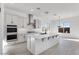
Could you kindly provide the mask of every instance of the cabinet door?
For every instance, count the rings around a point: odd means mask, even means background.
[[[30,41],[31,39],[31,45],[30,43],[31,47],[31,52],[34,53],[35,53],[35,38],[31,37]]]
[[[31,39],[30,41],[31,37],[29,35],[27,38],[27,49],[31,51]]]
[[[35,42],[35,53],[38,54],[42,52],[44,47],[43,48],[43,43],[42,39],[37,39]]]
[[[40,54],[42,52],[46,50],[46,38],[42,39],[41,37],[41,39],[37,39],[35,43],[36,43],[35,46],[35,50],[36,54]]]
[[[44,38],[43,42],[42,40],[43,51],[46,50],[46,46],[47,44],[46,39],[48,38]]]
[[[23,28],[24,26],[24,19],[22,17],[18,17],[18,28]]]
[[[47,40],[47,49],[51,47],[52,47],[52,46],[53,42],[52,44],[53,38],[52,37],[48,37]]]
[[[7,14],[5,15],[6,25],[17,25],[18,23],[17,18],[18,17],[13,15]]]
[[[7,14],[5,15],[6,25],[11,25],[12,23],[12,16]]]
[[[24,34],[18,34],[18,40],[19,42],[23,42],[26,41],[26,38]]]
[[[21,22],[19,15],[17,18],[18,26],[18,28],[20,28]]]
[[[24,28],[27,28],[28,20],[27,18],[22,19],[24,20]]]
[[[17,22],[18,16],[12,16],[13,25],[18,25],[18,21],[19,22],[18,20]]]

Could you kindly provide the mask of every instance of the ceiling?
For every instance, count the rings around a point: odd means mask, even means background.
[[[79,3],[6,3],[4,4],[5,8],[10,8],[24,13],[33,13],[34,15],[43,16],[43,15],[46,16],[51,16],[49,17],[56,16],[60,16],[61,18],[65,18],[77,16],[79,15]],[[49,12],[47,14],[44,12]],[[39,8],[41,9],[36,9]]]

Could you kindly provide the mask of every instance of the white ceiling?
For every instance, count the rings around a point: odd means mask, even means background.
[[[77,16],[79,15],[79,3],[6,3],[8,4],[4,4],[6,8],[9,8],[14,9],[21,12],[28,13],[34,13],[32,14],[43,16],[43,15],[46,16],[52,16],[50,17],[54,16],[55,13],[57,15],[55,16],[60,16],[62,18],[66,18],[70,17]],[[50,12],[47,14],[45,14],[46,11]],[[40,8],[40,10],[35,9],[37,8]],[[32,9],[33,9],[33,11],[29,11]]]

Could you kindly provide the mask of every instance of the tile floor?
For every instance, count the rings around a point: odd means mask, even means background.
[[[69,39],[69,40],[66,38],[62,38],[60,39],[59,40],[59,44],[58,44],[53,47],[52,47],[49,49],[41,53],[40,55],[79,55],[79,41],[72,41],[76,39],[71,39],[73,40]],[[27,50],[27,46],[26,42],[18,44],[17,44],[10,46],[6,46],[4,50],[4,53],[2,54],[7,55],[33,55]],[[78,38],[77,40],[79,40]]]

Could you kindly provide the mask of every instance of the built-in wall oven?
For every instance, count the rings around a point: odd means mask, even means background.
[[[10,41],[17,40],[17,25],[7,25],[7,41]]]

